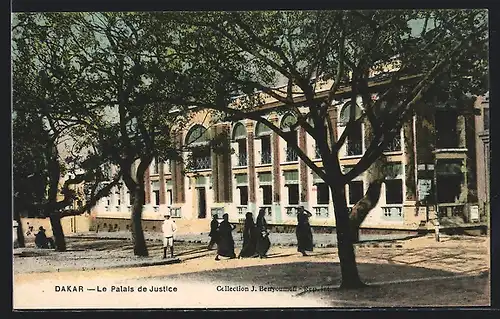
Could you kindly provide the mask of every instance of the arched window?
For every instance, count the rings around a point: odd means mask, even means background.
[[[201,125],[194,125],[189,131],[186,137],[186,144],[190,146],[191,145],[199,145],[206,144],[209,142],[208,133],[207,129]]]
[[[260,158],[260,164],[271,164],[272,153],[271,152],[271,138],[270,138],[272,131],[269,127],[261,123],[257,123],[255,129],[255,138],[260,139],[260,152],[259,150]]]
[[[356,156],[362,154],[362,126],[361,122],[357,122],[355,126],[351,128],[349,133],[347,137],[346,150],[346,156]],[[349,122],[354,121],[360,118],[362,114],[362,110],[357,104],[353,104],[350,100],[343,107],[340,113],[339,125],[345,125]]]
[[[348,123],[350,121],[354,121],[358,119],[362,114],[362,109],[356,104],[354,104],[354,110],[352,110],[352,105],[353,105],[349,100],[342,108],[340,114],[339,123],[340,125],[344,125]]]
[[[290,142],[287,142],[286,153],[286,161],[289,162],[297,161],[298,159],[297,151],[294,149],[293,145],[298,146],[298,139],[296,127],[292,132],[291,127],[297,123],[297,118],[292,113],[288,113],[283,116],[281,122],[281,126],[280,124],[281,129],[289,135]]]
[[[259,138],[266,135],[270,135],[272,131],[270,128],[265,125],[261,123],[257,123],[256,125],[255,132],[255,136]]]
[[[282,119],[281,124],[280,126],[283,131],[290,131],[290,127],[296,124],[297,123],[297,119],[293,114],[289,113],[288,113],[284,115]]]
[[[247,145],[246,141],[247,133],[244,124],[240,123],[236,123],[233,129],[232,140],[236,142],[237,144],[236,162],[236,166],[246,166],[247,164]]]
[[[232,139],[235,140],[242,139],[246,139],[247,135],[247,133],[245,127],[242,123],[238,123],[234,125]]]
[[[190,166],[195,170],[206,169],[211,169],[211,152],[209,144],[209,134],[207,129],[201,125],[194,125],[189,131],[186,137],[186,142],[187,146],[191,148],[191,162]]]

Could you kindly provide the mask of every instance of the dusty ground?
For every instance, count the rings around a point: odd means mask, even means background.
[[[78,308],[97,307],[150,307],[154,308],[177,307],[395,307],[418,306],[473,306],[489,304],[489,239],[485,237],[472,237],[458,236],[444,237],[441,242],[435,242],[432,235],[398,242],[390,247],[358,247],[356,252],[360,275],[372,287],[354,291],[339,291],[336,287],[340,282],[340,272],[336,248],[318,248],[308,257],[299,256],[295,247],[272,247],[266,260],[257,258],[214,261],[215,252],[204,249],[204,244],[182,244],[177,247],[182,263],[176,264],[135,268],[105,269],[82,271],[66,271],[47,273],[27,273],[21,269],[31,262],[36,261],[35,257],[14,257],[14,300],[19,308],[48,307],[64,308],[69,306]],[[120,285],[134,287],[145,285],[178,285],[179,293],[161,297],[153,292],[144,294],[139,303],[126,303],[124,297],[132,297],[134,293],[114,293],[121,298],[108,298],[109,292],[101,294],[89,291],[86,298],[75,298],[75,294],[56,294],[57,297],[35,302],[25,297],[27,291],[38,289],[54,294],[55,285],[77,285],[77,283],[87,287]],[[131,244],[116,240],[98,241],[76,241],[70,245],[74,249],[91,249],[85,253],[97,257],[99,249],[110,258],[117,253],[130,254]],[[232,287],[270,287],[298,289],[286,292],[260,292],[256,293],[217,291],[228,285]],[[152,243],[151,255],[160,254],[160,245]],[[19,262],[26,258],[24,266]]]

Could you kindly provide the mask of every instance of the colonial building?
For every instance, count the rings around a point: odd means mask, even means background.
[[[170,210],[173,217],[185,221],[199,220],[208,226],[212,214],[228,213],[233,222],[241,221],[249,210],[255,214],[261,207],[266,208],[268,223],[276,225],[293,225],[296,221],[295,213],[298,206],[302,205],[312,212],[311,225],[316,226],[335,226],[332,197],[328,187],[298,156],[296,152],[281,137],[264,125],[250,120],[209,124],[211,113],[198,113],[177,142],[191,147],[184,162],[153,162],[146,173],[146,202],[143,215],[145,220],[162,220],[163,212]],[[380,200],[360,227],[411,230],[428,225],[439,216],[441,223],[469,223],[479,221],[480,216],[474,215],[476,208],[486,201],[487,179],[477,177],[484,176],[487,151],[480,151],[478,145],[483,136],[488,135],[486,126],[482,127],[483,120],[475,116],[470,98],[463,101],[450,101],[429,107],[421,107],[385,151],[388,167],[390,172],[382,186]],[[287,113],[278,102],[269,99],[261,107],[266,110],[265,117],[290,135],[315,163],[321,165],[314,139],[301,128],[291,132],[289,126],[295,121],[293,113]],[[125,185],[115,188],[110,196],[101,200],[94,210],[98,222],[103,223],[105,228],[117,220],[130,218],[130,197]],[[347,171],[359,161],[367,147],[364,123],[360,123],[340,151],[340,163]],[[348,91],[332,104],[329,114],[336,123],[338,137],[344,129],[352,108],[357,117],[363,112],[361,100],[351,104]],[[351,207],[362,197],[368,186],[367,177],[365,172],[346,185],[347,204]],[[230,142],[225,150],[215,150],[209,146],[210,138],[225,133]],[[326,93],[330,83],[318,83],[318,97]],[[481,118],[488,117],[484,107]],[[383,81],[375,81],[373,85],[383,85]],[[487,133],[478,135],[484,129]]]

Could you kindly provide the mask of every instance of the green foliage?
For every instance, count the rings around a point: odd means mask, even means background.
[[[216,104],[213,108],[225,110],[239,118],[245,117],[270,125],[254,109],[264,102],[264,97],[271,97],[285,105],[277,112],[283,114],[286,108],[298,116],[298,121],[320,146],[323,162],[328,167],[339,167],[330,161],[338,160],[338,151],[346,139],[343,135],[337,143],[331,140],[332,124],[327,116],[327,110],[335,100],[337,91],[341,88],[351,93],[343,99],[361,97],[364,113],[374,128],[373,139],[359,164],[345,179],[350,180],[365,170],[381,155],[383,149],[399,131],[403,123],[408,120],[419,103],[435,104],[439,101],[463,101],[465,95],[482,95],[488,90],[487,35],[487,12],[483,10],[453,10],[276,11],[234,12],[209,12],[168,14],[183,30],[180,37],[178,50],[193,58],[183,72],[195,81],[197,87],[206,87],[205,101],[223,100],[232,95],[240,95],[228,109],[227,103]],[[334,84],[326,88],[328,96],[320,100],[314,96],[318,85],[332,79]],[[388,82],[374,91],[368,86],[383,80]],[[344,132],[347,137],[352,129],[349,124]],[[297,102],[297,95],[305,96],[305,101]],[[159,13],[155,18],[161,21],[166,17]],[[306,106],[305,112],[297,110],[299,105]],[[306,163],[317,171],[313,162]],[[372,99],[372,93],[377,93],[377,99]],[[242,109],[247,113],[236,112]]]

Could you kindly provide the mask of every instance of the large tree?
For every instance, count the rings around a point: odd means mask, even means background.
[[[182,112],[183,107],[171,102],[183,93],[190,85],[171,76],[182,71],[183,66],[178,55],[169,48],[176,35],[169,31],[160,33],[149,26],[150,14],[146,13],[60,13],[56,14],[40,14],[35,20],[40,28],[44,28],[57,39],[56,43],[65,45],[61,48],[57,46],[49,48],[40,54],[50,87],[49,93],[62,95],[69,114],[82,114],[78,122],[103,155],[100,161],[110,164],[110,170],[117,172],[129,190],[132,200],[131,227],[135,255],[147,256],[148,252],[142,228],[142,213],[145,202],[145,173],[154,159],[161,163],[167,159],[178,159],[180,154],[176,141],[178,132],[188,118],[187,112]],[[84,113],[83,111],[97,113],[99,117]],[[88,145],[81,143],[81,149]]]
[[[353,245],[357,230],[378,199],[383,178],[383,152],[418,108],[430,107],[437,97],[462,100],[469,94],[481,94],[485,92],[487,73],[487,17],[485,10],[401,10],[393,11],[371,10],[367,11],[321,11],[213,12],[172,14],[166,19],[176,19],[183,30],[179,50],[197,59],[189,75],[191,82],[211,93],[206,98],[190,101],[198,106],[226,112],[234,119],[247,118],[265,124],[292,146],[302,161],[327,183],[333,196],[339,254],[343,288],[355,288],[364,286],[358,273]],[[279,109],[294,113],[297,119],[290,129],[301,127],[315,140],[323,165],[319,166],[291,139],[287,133],[262,115],[271,110],[258,109],[269,96],[282,104]],[[339,151],[361,120],[366,124],[366,148],[361,158],[350,171],[343,172],[339,160]],[[345,185],[368,169],[370,184],[364,197],[350,213],[346,202]],[[343,133],[337,136],[336,127],[336,116],[330,116],[332,106],[343,99],[362,106],[362,113],[357,115],[353,106]],[[231,95],[245,94],[237,104],[226,98]],[[322,83],[329,83],[328,89],[321,94],[317,94],[317,87]],[[157,28],[161,28],[165,15],[158,14],[155,19]],[[385,77],[384,81],[373,78],[374,72],[379,72],[378,78]],[[277,79],[283,79],[284,86],[276,86]]]
[[[103,113],[92,105],[74,100],[72,89],[80,85],[79,77],[86,69],[74,63],[72,53],[74,49],[67,36],[66,21],[57,15],[20,14],[15,16],[13,27],[13,96],[14,210],[16,219],[20,219],[21,214],[40,217],[49,217],[57,251],[66,251],[66,245],[60,218],[85,213],[101,198],[107,195],[112,187],[118,183],[120,176],[109,176],[106,167],[107,160],[102,148],[96,143],[93,123],[100,121]],[[75,186],[82,183],[89,183],[92,191],[86,202],[75,208],[77,197]],[[103,182],[107,182],[106,186],[97,188]]]

